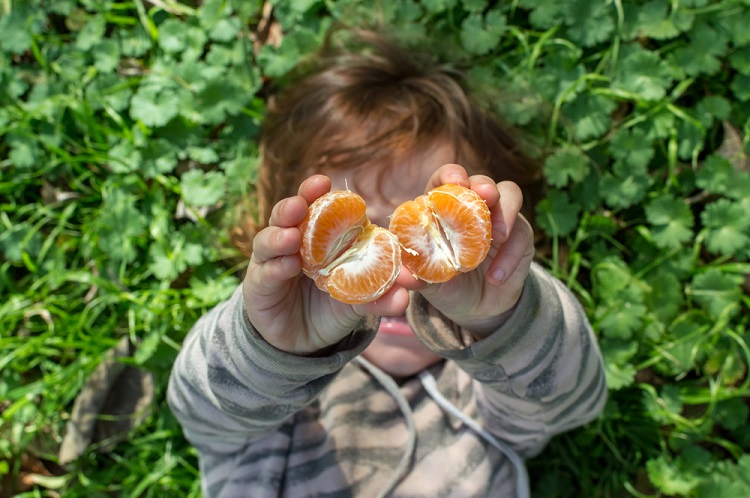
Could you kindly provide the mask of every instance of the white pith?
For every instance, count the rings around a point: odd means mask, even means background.
[[[459,234],[445,226],[439,214],[430,206],[431,213],[434,223],[428,223],[425,225],[430,236],[435,245],[444,258],[456,271],[460,271],[461,267],[459,255],[460,249],[460,242],[458,244]]]
[[[358,238],[365,231],[364,227],[361,224],[348,228],[341,236],[336,239],[336,244],[330,252],[332,261],[324,260],[322,264],[324,266],[319,270],[319,274],[326,276],[330,273],[331,269],[351,255],[357,252],[356,242]],[[359,232],[354,236],[353,232]]]

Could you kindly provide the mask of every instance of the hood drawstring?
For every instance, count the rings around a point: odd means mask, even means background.
[[[513,464],[516,476],[517,498],[530,498],[529,480],[525,464],[518,454],[509,446],[496,438],[482,427],[479,423],[462,412],[440,393],[434,376],[426,370],[419,373],[419,378],[428,395],[447,413],[457,418],[464,424],[502,452]],[[403,455],[389,481],[378,496],[380,498],[387,496],[395,487],[408,467],[414,452],[416,444],[416,429],[411,408],[393,378],[360,356],[354,360],[371,374],[395,400],[400,410],[404,416],[408,432],[408,438]]]
[[[487,431],[476,421],[461,411],[445,397],[442,394],[439,390],[434,376],[429,372],[425,370],[419,373],[419,378],[426,391],[433,399],[444,411],[460,420],[464,424],[477,433],[488,442],[494,446],[499,450],[510,460],[514,467],[516,476],[516,486],[518,498],[530,498],[530,490],[527,470],[523,461],[517,453],[509,446],[495,437]]]
[[[399,387],[393,379],[393,378],[360,356],[354,359],[372,375],[395,400],[405,419],[408,433],[408,438],[404,452],[396,468],[387,484],[380,493],[377,498],[383,498],[389,494],[395,487],[406,471],[411,461],[416,445],[416,429],[412,411],[407,400],[400,391]]]

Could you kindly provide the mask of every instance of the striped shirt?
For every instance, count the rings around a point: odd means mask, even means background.
[[[171,374],[167,401],[182,426],[186,437],[199,451],[204,497],[460,497],[515,497],[518,472],[508,454],[435,402],[417,376],[398,383],[358,357],[376,334],[379,318],[366,316],[351,334],[321,357],[302,357],[279,351],[263,340],[247,319],[240,288],[229,298],[201,318],[188,335]],[[607,396],[602,359],[595,338],[580,304],[564,285],[533,263],[520,300],[506,322],[489,337],[476,342],[440,314],[431,311],[425,300],[415,292],[406,315],[415,333],[430,349],[446,359],[429,369],[441,394],[465,416],[524,460],[540,453],[552,436],[591,421],[601,412]]]

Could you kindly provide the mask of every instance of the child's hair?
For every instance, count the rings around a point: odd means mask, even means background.
[[[406,155],[447,139],[457,153],[456,161],[473,174],[486,174],[496,181],[513,180],[527,193],[539,183],[540,170],[537,164],[524,155],[503,124],[468,94],[465,80],[459,72],[444,65],[438,65],[425,54],[415,54],[374,32],[358,32],[355,37],[365,49],[338,49],[326,44],[297,79],[274,99],[270,99],[260,138],[260,155],[255,216],[246,216],[232,229],[231,240],[245,255],[250,256],[253,236],[266,226],[272,207],[283,198],[295,195],[301,180],[323,169],[362,167],[398,167],[398,161]]]

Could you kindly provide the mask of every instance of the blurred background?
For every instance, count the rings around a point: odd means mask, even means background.
[[[529,462],[535,497],[750,497],[749,347],[750,269],[750,0],[523,0],[492,2],[485,0],[214,0],[187,2],[172,0],[0,0],[0,497],[199,497],[197,456],[165,404],[165,390],[172,361],[193,321],[237,287],[246,264],[229,242],[229,231],[239,216],[251,215],[257,156],[257,133],[274,87],[320,45],[331,26],[387,26],[406,44],[430,47],[439,58],[466,70],[472,86],[490,97],[492,108],[523,134],[525,146],[544,166],[546,189],[536,206],[539,261],[575,291],[593,322],[606,360],[610,398],[604,415],[587,426],[554,439],[543,454]]]

